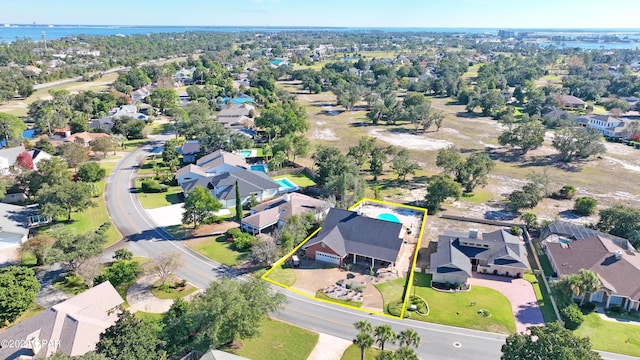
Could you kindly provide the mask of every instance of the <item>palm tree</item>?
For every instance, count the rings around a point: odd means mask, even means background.
[[[395,360],[419,360],[418,356],[417,356],[412,348],[406,346],[402,346],[396,350],[394,354],[395,356]]]
[[[404,346],[408,347],[412,346],[417,348],[418,347],[421,340],[419,336],[415,330],[411,329],[407,329],[402,331],[401,331],[397,338],[398,338],[399,343],[400,347]]]
[[[375,359],[376,360],[397,360],[397,357],[395,352],[387,350],[388,351],[383,351],[378,354]]]
[[[578,275],[580,281],[580,285],[583,296],[581,303],[583,303],[586,297],[586,293],[592,293],[598,290],[600,286],[600,281],[597,274],[590,270],[586,269],[580,269]]]
[[[359,320],[353,324],[356,330],[360,331],[360,333],[372,334],[373,330],[372,324],[365,320]]]
[[[395,343],[396,337],[395,333],[389,325],[381,325],[376,327],[374,331],[375,335],[376,342],[378,342],[382,351],[384,351],[385,347],[385,343],[391,343],[391,344]]]
[[[374,343],[374,339],[373,338],[369,333],[361,331],[353,341],[353,344],[359,347],[360,347],[361,353],[361,360],[364,360],[365,352],[366,349],[371,347]]]

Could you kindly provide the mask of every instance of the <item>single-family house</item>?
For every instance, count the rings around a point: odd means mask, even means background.
[[[86,147],[90,146],[95,140],[102,137],[109,136],[108,134],[102,133],[82,132],[78,132],[80,133],[75,133],[60,140],[61,141],[55,140],[51,140],[51,143],[56,146],[64,142],[73,142],[82,144]]]
[[[430,256],[430,271],[432,275],[432,282],[437,283],[466,284],[473,272],[477,272],[514,277],[522,277],[525,271],[529,269],[526,250],[519,237],[515,236],[504,230],[499,230],[483,234],[480,238],[477,229],[472,229],[467,233],[448,231],[438,237],[437,251]]]
[[[243,357],[230,353],[219,350],[210,349],[201,356],[198,360],[250,360],[247,358]],[[193,360],[197,359],[189,354],[180,360]]]
[[[252,171],[241,168],[237,168],[234,172],[222,172],[214,175],[183,182],[181,186],[185,196],[196,187],[200,186],[208,189],[218,200],[223,206],[223,208],[231,208],[236,206],[236,181],[240,189],[241,202],[244,206],[253,195],[260,202],[273,198],[277,195],[280,185],[262,172],[256,171]]]
[[[572,95],[560,94],[553,94],[552,96],[558,103],[561,108],[570,109],[583,109],[586,107],[586,103],[582,100],[577,97]]]
[[[607,115],[591,115],[587,123],[587,127],[595,129],[599,132],[604,135],[604,132],[611,128],[617,127],[623,124],[625,119],[618,118]]]
[[[183,163],[193,163],[196,161],[196,157],[200,152],[200,144],[198,140],[187,140],[181,147],[179,152],[183,157]]]
[[[106,281],[50,308],[0,333],[0,341],[8,340],[16,346],[6,346],[0,347],[0,358],[4,359],[47,358],[57,352],[63,353],[70,356],[80,356],[95,350],[95,347],[99,340],[100,334],[115,323],[121,310],[123,300],[110,282]]]
[[[563,120],[570,121],[574,121],[579,117],[576,115],[561,109],[554,109],[544,113],[542,116],[543,119],[547,119],[552,121],[554,122],[558,122]]]
[[[312,212],[318,219],[326,214],[330,208],[329,204],[325,201],[302,194],[298,193],[289,193],[252,207],[250,215],[242,219],[241,224],[241,229],[254,235],[272,230],[281,227],[287,219],[294,215],[301,216],[308,212]]]
[[[601,232],[584,226],[562,221],[555,221],[540,231],[540,243],[549,259],[554,272],[553,276],[559,278],[566,275],[578,273],[580,269],[588,269],[597,274],[601,284],[600,288],[594,293],[585,294],[586,300],[604,307],[620,306],[627,310],[635,309],[640,310],[640,284],[637,280],[640,276],[640,255],[626,239]],[[583,296],[578,296],[575,300],[583,300]]]
[[[179,185],[189,181],[215,175],[216,174],[232,172],[249,168],[249,166],[246,161],[242,156],[222,150],[217,150],[198,159],[195,164],[189,164],[179,169],[176,174],[176,179]]]
[[[249,103],[245,103],[237,104],[239,103],[230,102],[230,103],[222,105],[220,110],[216,116],[216,119],[220,122],[229,121],[224,119],[233,118],[239,118],[243,116],[247,117],[251,117],[252,111],[255,111],[255,107]]]
[[[627,242],[615,241],[610,238],[596,234],[582,239],[572,239],[560,236],[551,236],[544,240],[544,249],[555,274],[559,278],[564,276],[578,273],[581,269],[588,269],[595,273],[600,281],[600,286],[597,291],[574,297],[578,300],[584,300],[595,303],[606,308],[613,306],[619,306],[625,310],[640,310],[640,269],[640,254]]]
[[[37,149],[33,148],[28,152],[32,159],[34,167],[34,170],[37,170],[38,168],[37,164],[41,161],[43,160],[47,160],[52,158],[52,155],[47,153],[47,152]]]
[[[15,248],[17,247],[27,240],[29,233],[29,217],[32,213],[32,209],[23,206],[13,205],[4,203],[0,203],[0,249],[5,248]]]
[[[11,173],[15,166],[17,161],[18,156],[22,153],[26,151],[23,145],[10,148],[6,148],[0,149],[0,174],[7,175]]]
[[[401,223],[366,217],[356,212],[331,207],[322,225],[321,229],[315,237],[306,242],[302,248],[307,257],[320,261],[341,265],[350,260],[355,263],[358,259],[367,261],[372,266],[395,266],[404,243],[404,229]]]
[[[239,117],[220,117],[216,120],[221,124],[227,129],[250,129],[255,127],[254,119],[244,115]]]
[[[604,136],[612,138],[617,138],[628,139],[637,134],[640,129],[640,121],[636,120],[632,120],[624,118],[620,124],[610,127],[606,129],[602,132]]]

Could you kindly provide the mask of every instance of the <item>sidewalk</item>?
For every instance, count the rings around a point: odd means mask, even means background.
[[[307,359],[308,360],[340,360],[342,356],[345,351],[353,342],[346,340],[326,334],[320,333],[319,336],[318,342]]]

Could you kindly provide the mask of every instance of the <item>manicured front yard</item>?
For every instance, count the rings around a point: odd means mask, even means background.
[[[592,345],[594,349],[635,356],[640,356],[640,326],[604,320],[596,313],[591,313],[585,316],[585,320],[579,328],[574,333],[577,335],[589,337]]]
[[[524,279],[531,283],[535,293],[538,304],[542,313],[544,319],[546,323],[557,321],[557,318],[549,295],[544,285],[541,275],[536,275],[528,273],[524,273]]]
[[[175,299],[182,298],[191,294],[198,290],[198,288],[188,283],[185,283],[184,286],[180,286],[180,279],[174,276],[167,280],[166,288],[163,288],[160,280],[156,281],[153,285],[151,291],[152,295],[158,298],[163,299]]]
[[[283,359],[292,360],[306,360],[318,341],[318,334],[283,322],[271,319],[267,319],[261,323],[259,335],[251,339],[242,340],[243,345],[242,349],[232,350],[225,349],[225,350],[250,359],[271,360],[279,360]]]
[[[384,303],[384,312],[388,314],[388,305],[397,303],[401,301],[404,293],[407,279],[405,278],[400,278],[394,280],[375,285],[382,295]]]
[[[236,266],[241,261],[247,258],[248,254],[247,252],[240,252],[234,249],[232,243],[226,242],[226,238],[222,235],[217,237],[209,237],[191,240],[186,245],[193,250],[221,264],[228,266]]]
[[[347,348],[340,360],[360,360],[361,351],[359,347],[355,345],[352,345]],[[378,355],[382,350],[375,348],[369,348],[365,350],[365,360],[375,360]]]
[[[139,201],[143,208],[148,209],[152,209],[171,205],[176,204],[181,202],[181,196],[182,190],[180,186],[170,186],[167,192],[152,193],[148,193],[142,192],[141,185],[141,179],[136,179],[136,187],[137,191],[136,194]]]
[[[276,180],[279,179],[286,178],[290,180],[296,185],[299,187],[305,188],[303,187],[315,186],[316,184],[312,179],[302,173],[298,174],[294,174],[284,175],[274,177],[272,178]]]
[[[278,266],[269,273],[267,277],[272,280],[277,282],[285,286],[291,286],[296,283],[297,277],[294,270],[290,268],[283,268],[282,266]]]
[[[416,285],[415,293],[427,301],[430,311],[429,316],[421,316],[415,313],[411,313],[411,319],[465,328],[508,334],[516,332],[515,322],[510,303],[507,298],[496,290],[478,286],[473,286],[468,292],[456,292],[452,293],[436,291],[430,287],[431,275],[415,273],[415,281]],[[489,311],[492,316],[484,317],[477,312],[483,308]],[[412,295],[414,291],[412,287]]]

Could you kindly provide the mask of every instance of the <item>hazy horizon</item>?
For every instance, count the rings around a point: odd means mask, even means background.
[[[167,0],[139,1],[112,0],[108,2],[95,2],[80,0],[31,0],[27,10],[23,3],[13,2],[0,5],[0,24],[43,25],[126,26],[269,27],[406,28],[533,29],[635,29],[639,27],[637,16],[640,11],[640,0],[612,0],[605,4],[600,1],[588,0],[540,0],[536,1],[488,0],[398,0],[392,3],[385,0],[326,0],[322,2],[312,2],[296,0],[237,0],[233,2],[214,0],[185,0],[179,3]]]

